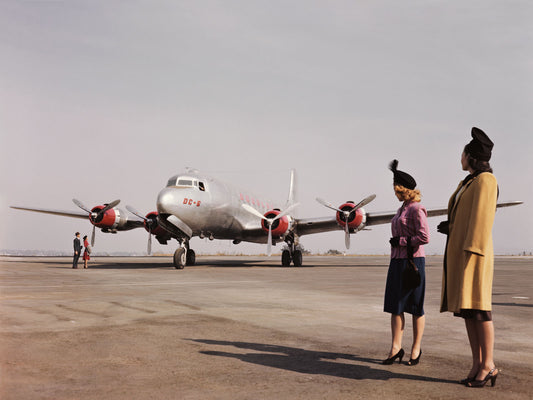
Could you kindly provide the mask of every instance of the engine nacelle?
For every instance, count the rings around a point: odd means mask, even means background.
[[[158,216],[158,211],[154,211],[149,213],[145,216],[146,220],[144,222],[144,226],[145,230],[156,236],[160,236],[164,237],[168,236],[168,232],[160,226],[157,218]]]
[[[112,208],[106,211],[102,214],[99,212],[104,209],[107,205],[99,205],[92,208],[91,213],[89,217],[91,223],[99,228],[105,229],[109,231],[118,230],[126,226],[128,219],[126,212],[120,209],[116,208]]]
[[[361,207],[350,214],[347,221],[344,213],[338,212],[336,214],[336,219],[338,224],[344,228],[348,223],[349,231],[358,231],[364,228],[366,221],[366,213]],[[355,203],[351,201],[348,201],[337,208],[343,211],[352,211],[355,207]]]
[[[289,230],[290,226],[290,218],[286,215],[276,220],[272,223],[271,232],[272,230],[272,236],[282,236]],[[277,209],[267,211],[264,215],[265,218],[272,219],[281,213],[281,211]],[[262,228],[267,234],[269,230],[268,222],[263,219],[261,225],[262,223]]]

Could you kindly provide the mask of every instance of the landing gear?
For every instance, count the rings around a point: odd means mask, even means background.
[[[180,247],[175,251],[173,259],[173,264],[176,269],[182,269],[184,268],[186,264],[187,254],[186,248],[182,247]]]
[[[188,249],[186,257],[186,264],[187,266],[191,266],[195,265],[195,262],[196,258],[194,250],[190,249]]]
[[[291,262],[291,256],[289,250],[284,250],[282,253],[282,259],[281,257],[283,267],[289,267]]]
[[[301,250],[298,247],[298,237],[293,234],[286,237],[285,240],[288,247],[287,249],[283,250],[282,254],[281,261],[283,267],[289,267],[292,261],[295,267],[301,267],[303,263],[303,258]]]
[[[295,250],[293,254],[293,263],[295,267],[301,267],[302,265],[303,259],[302,252],[299,250]]]
[[[180,247],[175,251],[173,258],[173,264],[176,269],[184,269],[185,265],[190,266],[195,265],[196,256],[194,250],[189,248],[188,242],[180,243]]]

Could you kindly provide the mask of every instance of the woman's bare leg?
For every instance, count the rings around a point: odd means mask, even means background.
[[[495,366],[493,358],[494,340],[494,327],[492,321],[474,321],[480,348],[480,367],[475,380],[483,380],[486,376]]]
[[[415,359],[420,355],[422,337],[424,332],[425,324],[425,316],[418,316],[412,315],[413,325],[413,341],[410,359]]]
[[[402,341],[405,322],[404,313],[396,315],[397,314],[391,314],[391,323],[392,343],[390,352],[389,357],[391,357],[398,353],[402,347]]]
[[[480,370],[481,366],[481,353],[480,340],[478,336],[478,331],[476,325],[476,321],[473,319],[465,319],[465,323],[467,332],[472,354],[472,366],[470,371],[468,375],[469,378],[474,378]]]

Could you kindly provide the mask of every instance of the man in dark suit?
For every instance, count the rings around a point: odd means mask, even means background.
[[[77,269],[78,267],[78,260],[80,256],[82,247],[81,245],[80,238],[80,233],[76,232],[75,236],[76,236],[73,242],[74,247],[73,264],[72,268]]]

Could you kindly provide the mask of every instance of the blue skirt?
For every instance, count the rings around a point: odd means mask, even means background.
[[[423,307],[425,294],[425,257],[418,257],[413,259],[421,275],[421,283],[417,288],[409,290],[403,289],[402,280],[403,272],[407,265],[407,259],[391,259],[388,271],[385,293],[384,306],[384,311],[396,315],[406,312],[415,316],[424,316],[424,311]]]

